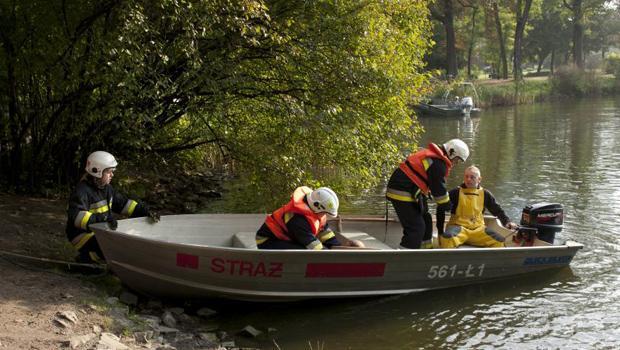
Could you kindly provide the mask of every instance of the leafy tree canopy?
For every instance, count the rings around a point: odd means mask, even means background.
[[[235,0],[192,1],[188,0],[70,1],[33,1],[3,2],[0,7],[2,49],[0,55],[3,70],[0,140],[1,183],[14,187],[46,182],[69,183],[77,177],[82,160],[91,150],[106,149],[128,160],[150,157],[162,162],[185,151],[195,152],[192,161],[216,149],[237,164],[236,173],[246,180],[246,188],[278,201],[300,184],[333,186],[338,190],[362,189],[372,185],[413,146],[421,127],[411,118],[408,104],[426,93],[428,76],[422,72],[423,58],[429,47],[430,28],[426,1],[392,2],[367,1]]]

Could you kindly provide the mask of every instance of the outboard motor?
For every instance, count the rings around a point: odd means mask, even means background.
[[[526,206],[523,210],[517,237],[525,241],[526,246],[531,244],[536,236],[541,240],[553,244],[556,232],[560,232],[563,227],[563,208],[561,204],[543,202]]]
[[[464,113],[469,114],[473,108],[474,106],[472,97],[468,96],[464,97],[463,97],[460,102],[460,105]]]

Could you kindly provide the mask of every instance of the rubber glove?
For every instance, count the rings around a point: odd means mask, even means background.
[[[154,224],[160,221],[160,214],[155,211],[150,210],[148,214],[148,216]]]
[[[112,230],[116,230],[118,226],[118,223],[116,219],[111,215],[109,215],[107,219],[107,221],[108,227]]]

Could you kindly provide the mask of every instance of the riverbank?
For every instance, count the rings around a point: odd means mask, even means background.
[[[560,71],[553,77],[544,76],[538,77],[526,77],[521,83],[516,83],[514,79],[496,80],[483,80],[475,81],[476,89],[479,97],[478,106],[484,108],[496,106],[509,106],[521,104],[527,104],[571,97],[606,96],[620,94],[620,86],[617,79],[611,74],[597,75],[584,72],[568,71]]]
[[[88,275],[67,272],[67,265],[17,258],[15,254],[40,258],[70,261],[75,254],[72,247],[67,243],[64,232],[66,204],[65,200],[29,197],[0,193],[0,226],[3,232],[0,236],[0,274],[4,278],[0,290],[0,349],[56,349],[60,348],[81,349],[220,349],[240,347],[259,348],[267,344],[274,345],[274,333],[262,325],[248,325],[240,329],[221,329],[218,324],[218,314],[225,311],[225,307],[215,302],[211,304],[199,304],[182,301],[166,301],[149,298],[126,291],[111,273]]]

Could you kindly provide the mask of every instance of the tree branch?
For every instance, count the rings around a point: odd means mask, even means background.
[[[439,12],[435,6],[430,6],[429,8],[431,15],[431,17],[443,23],[444,22],[446,17]]]
[[[563,5],[568,9],[572,11],[574,11],[574,6],[573,6],[569,4],[568,4],[567,0],[562,0]]]
[[[161,148],[154,148],[153,151],[159,153],[175,153],[180,151],[194,149],[199,146],[211,143],[215,143],[220,141],[222,140],[216,139],[212,139],[210,140],[206,140],[189,143],[167,147]]]

